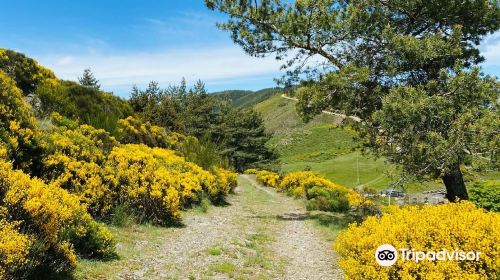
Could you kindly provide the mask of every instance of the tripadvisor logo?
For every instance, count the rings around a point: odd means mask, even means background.
[[[375,258],[378,263],[382,266],[390,266],[394,264],[396,262],[398,254],[396,249],[391,245],[387,244],[385,244],[378,247],[375,253]]]
[[[401,260],[406,261],[413,261],[417,263],[424,260],[435,261],[446,261],[444,260],[453,261],[478,261],[480,257],[481,252],[468,251],[468,252],[461,251],[457,249],[453,251],[448,251],[444,249],[440,251],[426,251],[428,252],[421,251],[417,251],[413,249],[402,248],[398,250],[401,255]],[[392,245],[388,244],[380,245],[375,252],[375,258],[378,264],[382,266],[391,266],[397,261],[398,257],[398,251]]]

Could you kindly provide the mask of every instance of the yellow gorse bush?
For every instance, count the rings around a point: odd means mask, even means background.
[[[144,144],[150,147],[154,147],[178,149],[185,137],[184,135],[172,132],[167,132],[164,128],[153,125],[151,123],[142,121],[131,116],[118,121],[118,131],[120,135],[120,142],[126,144]]]
[[[180,210],[193,204],[199,202],[204,191],[213,200],[219,200],[229,193],[236,183],[236,173],[219,168],[215,168],[213,174],[177,155],[174,151],[160,148],[153,148],[138,144],[129,144],[113,148],[109,156],[105,168],[110,168],[115,176],[113,191],[117,196],[116,200],[131,206],[141,220],[147,220],[155,223],[164,224],[180,220]]]
[[[4,156],[13,161],[14,165],[18,168],[29,169],[33,162],[37,160],[40,153],[39,142],[40,133],[36,128],[36,120],[25,100],[21,92],[16,86],[15,82],[8,76],[4,72],[0,70],[0,142],[3,142],[4,152]]]
[[[237,184],[237,174],[229,170],[224,169],[222,168],[216,167],[215,169],[214,167],[214,172],[216,179],[217,188],[217,192],[211,194],[212,197],[217,197],[215,198],[221,199],[228,194],[233,191]]]
[[[44,172],[44,176],[49,183],[55,186],[63,188],[79,195],[81,202],[85,203],[88,207],[89,212],[95,216],[105,216],[111,209],[113,197],[110,188],[113,176],[112,172],[104,166],[108,152],[119,143],[109,133],[101,129],[96,129],[88,125],[82,125],[72,129],[58,128],[49,135],[47,139],[49,154],[43,158]],[[54,114],[53,118],[59,117]]]
[[[85,204],[92,215],[107,219],[116,205],[125,204],[133,209],[139,220],[163,224],[180,220],[180,210],[200,201],[204,192],[212,201],[221,202],[236,184],[236,173],[219,168],[215,168],[210,172],[178,155],[175,151],[157,147],[153,148],[143,144],[120,144],[104,130],[85,125],[79,125],[56,114],[52,116],[53,124],[57,125],[47,139],[48,154],[44,158],[44,178],[53,186],[63,188],[79,196],[81,202]],[[129,129],[144,126],[149,130],[155,130],[154,126],[144,125],[132,118],[127,118],[123,123],[132,122],[136,124]]]
[[[381,218],[373,217],[367,218],[361,225],[351,224],[348,230],[340,234],[335,244],[335,248],[341,256],[340,264],[348,279],[497,279],[500,274],[500,214],[476,208],[471,202],[461,202],[438,205],[429,205],[421,207],[411,206],[400,208],[392,206]],[[386,267],[381,266],[374,260],[375,251],[381,244],[390,244],[397,248],[406,248],[425,252],[446,250],[450,253],[455,250],[481,252],[479,261],[462,261],[452,260],[436,261],[424,260],[417,263],[413,261],[402,261],[400,257],[394,265]]]
[[[112,255],[114,251],[114,242],[110,233],[102,226],[94,221],[88,213],[85,206],[80,203],[78,197],[54,185],[47,185],[38,179],[32,179],[21,171],[14,171],[10,163],[0,161],[0,201],[5,217],[23,229],[25,236],[31,237],[28,241],[19,243],[21,245],[36,242],[37,246],[30,249],[30,264],[32,269],[44,267],[54,271],[67,271],[73,269],[76,265],[76,253],[86,256],[106,257]]]
[[[265,170],[261,170],[256,172],[256,176],[258,181],[269,187],[275,188],[278,187],[280,179],[280,175],[276,173],[269,171]]]
[[[310,171],[289,172],[282,180],[278,187],[282,191],[284,191],[296,197],[305,197],[309,199],[311,198],[309,193],[312,188],[323,188],[335,191],[346,196],[349,206],[357,208],[363,206],[369,206],[374,205],[372,201],[364,198],[357,192],[344,186],[334,183],[315,173]]]

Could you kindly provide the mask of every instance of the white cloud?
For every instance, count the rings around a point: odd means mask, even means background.
[[[92,52],[80,55],[70,54],[57,54],[47,55],[38,58],[41,63],[54,71],[58,77],[70,80],[76,80],[80,76],[84,69],[90,67],[105,88],[123,88],[134,84],[143,85],[154,79],[163,85],[177,83],[183,76],[189,81],[200,79],[208,83],[219,83],[226,80],[247,80],[257,76],[269,75],[269,81],[278,74],[280,63],[273,58],[254,58],[249,56],[236,46],[227,47],[199,49],[184,49],[153,52],[130,53],[117,55],[106,55],[102,53]]]
[[[496,33],[490,35],[484,39],[481,45],[481,53],[485,58],[484,66],[500,66],[500,32],[496,32]]]

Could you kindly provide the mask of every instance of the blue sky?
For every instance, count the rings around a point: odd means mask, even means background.
[[[0,47],[14,49],[37,59],[41,64],[53,69],[60,78],[75,80],[89,66],[101,82],[103,88],[123,96],[127,96],[133,84],[144,86],[151,80],[156,80],[163,86],[176,83],[184,76],[190,84],[201,78],[210,91],[230,89],[248,89],[253,90],[276,85],[272,79],[281,75],[279,69],[280,63],[271,58],[262,59],[250,57],[231,41],[228,33],[217,29],[214,23],[223,20],[223,16],[206,8],[202,0],[165,1],[157,0],[91,0],[81,1],[43,0],[21,0],[17,1],[3,1],[0,13]],[[483,66],[485,73],[500,76],[500,32],[488,37],[480,47],[488,61]]]

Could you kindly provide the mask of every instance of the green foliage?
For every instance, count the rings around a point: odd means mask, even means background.
[[[483,181],[477,181],[473,182],[469,189],[470,200],[479,207],[486,209],[490,211],[500,212],[500,180],[487,180]]]
[[[88,68],[84,70],[82,77],[79,77],[78,80],[79,84],[86,87],[92,88],[98,90],[100,89],[100,85],[99,82],[94,76],[91,70],[91,69]]]
[[[52,112],[57,112],[62,115],[96,127],[105,129],[110,132],[115,132],[117,120],[131,115],[132,111],[128,103],[110,93],[100,91],[98,82],[93,76],[89,69],[85,70],[83,77],[80,80],[81,85],[74,82],[66,81],[62,81],[56,78],[53,72],[41,66],[34,60],[20,53],[10,50],[0,49],[0,70],[3,70],[9,77],[13,79],[17,87],[21,90],[21,94],[27,97],[29,102],[35,110],[37,116],[43,118],[49,116]]]
[[[129,103],[133,110],[143,119],[157,126],[163,127],[169,130],[179,132],[184,132],[185,128],[182,118],[180,114],[182,101],[185,98],[186,90],[185,80],[184,79],[179,87],[171,87],[167,90],[163,90],[159,88],[158,83],[152,81],[145,90],[140,90],[134,86],[131,93]]]
[[[242,170],[250,165],[269,161],[275,158],[274,153],[264,145],[271,137],[265,133],[262,120],[258,114],[251,110],[237,110],[233,108],[224,100],[208,94],[205,89],[203,83],[199,80],[192,88],[187,89],[184,79],[179,86],[171,86],[166,89],[160,89],[157,83],[151,82],[147,89],[143,91],[136,88],[133,89],[130,104],[139,115],[146,121],[171,131],[183,133],[197,137],[198,141],[190,139],[184,143],[183,151],[186,157],[204,167],[213,166],[218,159],[218,166],[225,166],[224,158],[229,159],[231,165],[238,170]]]
[[[63,238],[67,238],[72,241],[74,248],[81,257],[91,259],[109,259],[116,258],[115,246],[116,244],[115,240],[111,238],[111,235],[107,229],[101,224],[95,221],[90,221],[87,227],[85,236],[78,232],[79,229],[75,228],[71,228],[63,233]]]
[[[133,213],[129,207],[124,204],[118,204],[114,206],[114,207],[111,211],[110,221],[109,222],[113,225],[119,227],[123,227],[130,226],[135,220]]]
[[[326,211],[341,212],[345,212],[349,210],[349,202],[346,194],[337,190],[316,186],[307,190],[307,196],[308,200],[307,205],[307,210],[317,210]]]
[[[224,117],[224,122],[221,129],[224,149],[222,154],[230,159],[232,164],[237,170],[242,171],[247,168],[260,163],[273,161],[277,158],[276,154],[265,145],[272,138],[265,130],[260,114],[252,109],[241,109],[229,111]]]
[[[74,82],[64,81],[62,83],[50,84],[45,83],[38,87],[36,94],[38,100],[36,108],[39,116],[46,116],[53,112],[57,112],[66,117],[78,120],[82,123],[89,124],[97,128],[101,128],[112,133],[116,133],[118,120],[126,117],[132,115],[132,110],[128,103],[120,98],[113,95],[113,94],[100,91],[95,88],[83,86]]]
[[[472,164],[473,155],[491,156],[490,164],[494,167],[498,167],[499,161],[499,155],[496,151],[500,144],[500,138],[498,132],[500,128],[498,96],[500,93],[497,81],[489,78],[485,79],[480,77],[479,70],[475,68],[472,72],[458,71],[454,76],[443,72],[440,78],[416,87],[407,86],[395,87],[390,92],[383,100],[383,107],[372,115],[373,122],[378,131],[370,131],[370,142],[378,153],[401,165],[406,173],[415,175],[421,178],[439,178],[448,173],[461,164]]]
[[[215,144],[210,138],[210,134],[206,134],[199,140],[194,137],[187,137],[183,142],[181,148],[181,152],[184,157],[189,161],[195,163],[205,169],[210,170],[218,166],[227,168],[229,165],[227,159],[222,156],[219,152],[220,147]]]

